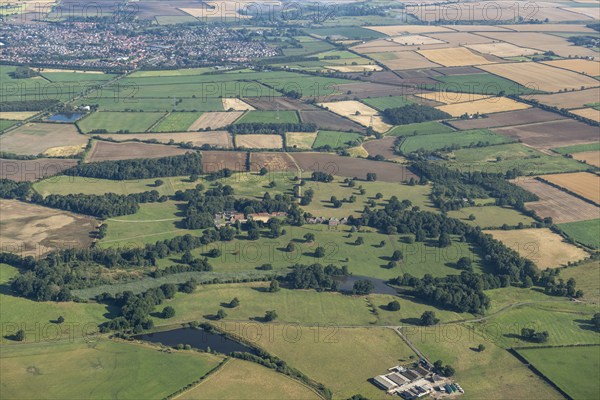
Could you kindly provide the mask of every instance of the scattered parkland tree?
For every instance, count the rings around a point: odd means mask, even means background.
[[[175,310],[174,308],[170,306],[167,306],[163,308],[162,314],[162,318],[166,319],[171,318],[175,316]]]
[[[236,297],[235,297],[230,301],[229,306],[231,308],[235,308],[239,306],[240,302],[238,298]]]
[[[266,311],[264,318],[265,323],[266,322],[270,322],[276,320],[278,317],[277,312],[274,310],[270,310],[272,311]]]
[[[215,316],[215,319],[220,320],[221,320],[227,317],[227,315],[224,309],[223,310],[222,308],[218,310]]]
[[[353,294],[358,295],[366,295],[370,294],[373,290],[374,286],[372,282],[368,280],[358,280],[354,283],[353,288]]]
[[[268,291],[272,293],[277,292],[280,290],[280,286],[278,281],[275,279],[273,279],[270,283]]]
[[[401,307],[400,303],[396,300],[395,300],[388,302],[387,309],[390,311],[399,311]]]
[[[419,320],[419,325],[424,326],[429,326],[436,325],[439,321],[438,317],[437,319],[435,313],[436,312],[431,311],[424,311]]]

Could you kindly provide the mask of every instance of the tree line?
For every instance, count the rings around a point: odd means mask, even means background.
[[[92,163],[80,164],[69,169],[64,172],[65,175],[78,176],[115,180],[144,179],[160,177],[202,174],[202,158],[200,152],[190,152],[185,154],[181,155],[150,159],[151,158],[144,158],[127,160],[107,161]]]
[[[282,135],[288,132],[313,132],[317,130],[317,127],[315,123],[262,123],[256,122],[254,123],[241,123],[229,125],[227,129],[231,134],[277,134]]]

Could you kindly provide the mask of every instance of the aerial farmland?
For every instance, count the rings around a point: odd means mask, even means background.
[[[398,2],[335,0],[331,3],[179,0],[100,1],[83,6],[72,0],[22,1],[0,7],[0,399],[390,399],[595,399],[600,397],[600,49],[598,1],[544,2]]]

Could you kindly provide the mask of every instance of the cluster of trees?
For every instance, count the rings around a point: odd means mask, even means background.
[[[202,174],[202,161],[201,154],[197,152],[191,152],[181,155],[150,159],[138,159],[111,161],[104,161],[95,163],[81,164],[67,170],[65,174],[69,175],[116,180],[139,179],[198,174]]]
[[[7,179],[0,179],[0,198],[9,199],[23,199],[27,197],[32,189],[32,184],[29,182],[17,182]]]
[[[340,268],[333,265],[328,265],[325,267],[318,263],[309,265],[296,264],[292,267],[292,271],[286,275],[285,280],[290,287],[296,289],[314,289],[318,291],[336,291],[338,288],[338,284],[333,278],[336,276],[349,276],[347,265]]]
[[[530,328],[522,328],[521,331],[521,338],[528,341],[538,343],[544,343],[548,341],[549,337],[549,333],[546,331],[542,331],[538,332],[534,329]]]
[[[0,101],[0,112],[7,112],[30,111],[39,111],[47,109],[51,107],[57,106],[60,102],[54,99],[48,99],[46,100],[38,100],[16,101]]]
[[[440,360],[438,360],[434,362],[433,367],[434,372],[435,372],[446,377],[450,377],[454,375],[455,373],[455,368],[450,365],[443,365],[443,362]]]
[[[133,214],[139,210],[139,203],[163,201],[167,200],[167,196],[162,196],[155,190],[128,195],[121,195],[113,193],[106,193],[102,195],[80,194],[59,195],[55,194],[43,197],[36,192],[31,198],[32,202],[45,206],[97,217],[102,219],[124,215]]]
[[[497,174],[478,172],[462,172],[450,169],[443,166],[423,161],[417,161],[411,166],[420,176],[434,183],[431,197],[435,205],[443,211],[457,210],[465,206],[472,205],[474,198],[485,198],[494,197],[498,206],[513,206],[520,210],[525,210],[524,203],[539,200],[537,196],[505,180],[507,178],[513,178],[521,174],[516,170],[509,170],[504,174]],[[462,199],[468,199],[467,203]]]
[[[27,66],[17,66],[15,70],[15,71],[9,73],[10,76],[15,79],[25,79],[38,76],[41,74],[39,72],[34,70]]]
[[[432,107],[418,104],[410,104],[401,107],[385,109],[383,112],[384,119],[394,125],[401,125],[449,118],[453,117],[449,114]]]
[[[316,171],[311,174],[311,179],[314,181],[323,182],[328,183],[333,181],[334,177],[330,174],[325,172],[320,171]]]
[[[177,291],[187,291],[190,286],[195,288],[197,284],[195,281],[191,280],[178,286],[174,284],[164,284],[159,287],[149,289],[141,294],[135,294],[130,291],[119,293],[114,296],[108,293],[104,293],[96,297],[97,301],[111,304],[119,309],[119,316],[111,320],[100,325],[100,331],[104,333],[112,330],[121,331],[130,331],[134,333],[139,333],[146,329],[151,329],[153,326],[153,322],[150,317],[151,312],[166,299],[170,299],[174,297]],[[162,310],[161,316],[164,318],[170,318],[175,315],[175,311],[172,307],[168,306]]]
[[[374,285],[371,281],[367,280],[358,280],[354,283],[352,293],[356,295],[367,295],[371,293],[374,289]]]
[[[233,134],[277,134],[282,135],[286,132],[313,132],[317,130],[316,124],[312,123],[262,123],[257,122],[253,123],[245,123],[233,124],[228,126],[228,131]]]

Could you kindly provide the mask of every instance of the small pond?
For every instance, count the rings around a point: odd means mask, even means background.
[[[255,350],[243,344],[233,340],[221,334],[208,332],[202,329],[188,328],[179,328],[171,330],[146,334],[135,336],[135,339],[155,343],[159,343],[168,346],[175,346],[179,344],[188,344],[197,349],[215,351],[220,353],[227,354],[235,351],[246,352],[256,354]]]
[[[84,115],[83,113],[61,113],[53,115],[47,119],[49,120],[47,121],[62,122],[71,123],[76,121]]]

